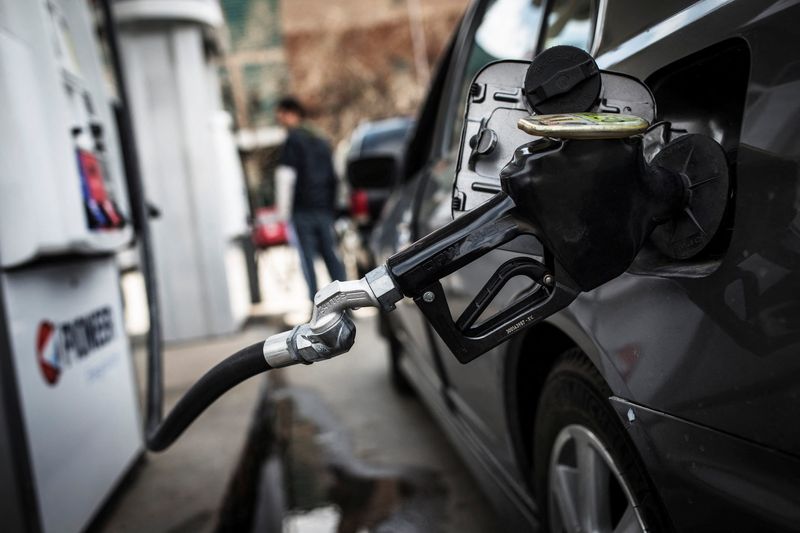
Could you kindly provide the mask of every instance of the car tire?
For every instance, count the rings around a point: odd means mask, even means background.
[[[638,454],[608,399],[612,392],[590,360],[577,347],[561,355],[548,376],[542,390],[535,419],[534,451],[534,484],[545,531],[668,531],[672,529],[663,511],[652,483]]]

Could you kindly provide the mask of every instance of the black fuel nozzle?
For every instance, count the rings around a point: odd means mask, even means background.
[[[692,209],[693,185],[709,178],[727,182],[727,168],[722,148],[710,138],[691,134],[655,147],[652,136],[637,134],[629,137],[570,140],[543,137],[519,147],[500,175],[502,192],[389,259],[387,265],[400,291],[412,298],[460,362],[467,362],[569,305],[581,291],[588,291],[622,274],[632,263],[648,237],[660,225],[673,220]],[[502,265],[457,319],[453,319],[440,280],[520,235],[533,235],[543,244],[544,256],[539,260],[532,257],[517,257]],[[480,324],[478,319],[510,278],[521,275],[530,278],[539,288]]]
[[[458,319],[453,320],[440,280],[482,256],[521,235],[539,235],[540,230],[507,193],[501,192],[468,213],[416,242],[387,260],[387,266],[399,290],[406,296],[411,297],[458,360],[466,363],[508,339],[512,335],[566,307],[579,294],[579,289],[567,272],[551,254],[546,254],[542,262],[529,257],[515,258],[501,265]],[[509,280],[517,276],[527,276],[541,288],[480,324],[478,319]]]
[[[686,184],[679,173],[658,164],[658,158],[651,164],[644,159],[641,136],[620,139],[566,140],[543,138],[517,148],[513,160],[501,171],[501,186],[538,231],[537,236],[560,262],[581,291],[588,291],[622,274],[630,265],[655,227],[672,217],[686,205],[689,191]]]

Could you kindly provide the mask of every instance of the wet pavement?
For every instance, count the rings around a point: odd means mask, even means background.
[[[357,313],[357,341],[351,353],[323,363],[281,369],[245,382],[222,397],[166,452],[148,456],[95,527],[95,531],[142,531],[179,533],[200,531],[285,533],[350,532],[439,532],[477,533],[503,530],[460,459],[418,398],[399,396],[390,385],[386,345],[377,333],[374,317]],[[237,347],[275,332],[279,324],[256,325],[235,336],[171,348],[166,355],[167,401],[172,404],[202,372]]]
[[[447,490],[439,474],[433,469],[398,465],[377,466],[356,457],[348,435],[322,398],[310,389],[289,387],[272,378],[269,393],[263,395],[250,434],[249,440],[222,508],[218,531],[257,531],[266,533],[332,531],[340,533],[355,533],[359,531],[396,532],[442,532],[445,519]]]
[[[382,340],[376,335],[373,317],[357,317],[358,337],[354,350],[346,356],[311,367],[294,367],[269,373],[250,428],[248,440],[220,512],[217,532],[242,531],[309,533],[322,532],[353,533],[364,531],[414,533],[497,531],[495,519],[459,459],[417,399],[399,396],[389,385],[387,358]]]

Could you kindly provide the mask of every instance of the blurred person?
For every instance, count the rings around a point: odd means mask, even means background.
[[[317,289],[314,261],[318,254],[322,257],[332,280],[344,280],[346,276],[343,264],[337,256],[334,230],[337,178],[334,170],[331,150],[327,142],[309,128],[306,122],[306,110],[295,97],[286,97],[277,102],[276,117],[279,124],[287,129],[287,137],[281,153],[275,173],[277,210],[284,219],[289,220],[300,256],[302,269],[312,302]]]

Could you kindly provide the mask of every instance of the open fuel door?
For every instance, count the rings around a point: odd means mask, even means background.
[[[454,221],[389,259],[387,266],[403,294],[412,298],[460,362],[466,362],[569,305],[581,291],[588,291],[624,273],[653,232],[667,224],[671,231],[657,233],[653,240],[665,254],[682,257],[700,252],[717,230],[723,215],[728,191],[728,169],[723,149],[712,139],[699,135],[675,135],[668,123],[654,123],[657,107],[650,90],[640,81],[627,75],[599,70],[591,56],[578,48],[561,46],[546,50],[531,62],[503,61],[492,63],[477,74],[469,93],[453,192]],[[532,257],[514,258],[501,265],[458,317],[453,317],[439,280],[489,252],[522,235],[533,235],[545,250],[540,261]],[[482,314],[508,281],[515,276],[527,276],[538,288],[485,320]]]

